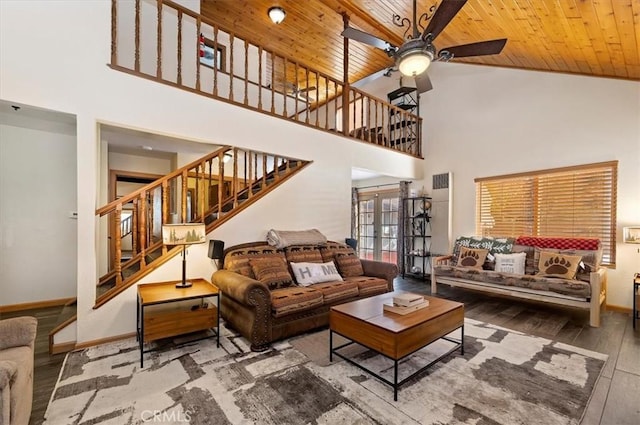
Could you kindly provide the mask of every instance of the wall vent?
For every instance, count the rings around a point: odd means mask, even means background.
[[[449,173],[441,173],[443,174],[433,175],[433,179],[432,184],[433,189],[445,189],[449,188]]]

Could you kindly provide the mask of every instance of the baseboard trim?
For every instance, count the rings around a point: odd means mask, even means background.
[[[67,343],[54,344],[50,345],[49,352],[52,355],[66,353],[74,350],[75,348],[76,343],[74,342],[65,342]]]
[[[103,344],[121,340],[136,336],[136,332],[132,332],[126,334],[93,340],[75,344],[75,350],[83,349]]]
[[[608,310],[617,311],[615,312],[627,313],[631,314],[632,312],[632,308],[621,306],[616,305],[606,304],[606,309]]]
[[[66,298],[51,300],[40,301],[34,302],[0,306],[0,313],[6,313],[27,310],[42,308],[52,307],[57,306],[63,306],[76,300],[76,297]]]

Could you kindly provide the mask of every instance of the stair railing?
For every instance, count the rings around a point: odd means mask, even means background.
[[[266,114],[325,131],[336,132],[345,136],[419,157],[421,156],[421,118],[406,111],[399,110],[385,101],[353,88],[346,83],[300,63],[294,58],[263,47],[254,41],[240,36],[227,28],[170,0],[124,1],[112,0],[111,68]],[[404,122],[414,122],[416,129],[401,137],[392,135],[397,118],[396,113],[406,116]]]
[[[262,152],[225,146],[155,181],[96,210],[96,214],[101,220],[101,229],[108,229],[108,237],[103,238],[105,255],[100,260],[106,272],[99,278],[98,287],[103,287],[97,294],[96,307],[128,286],[132,280],[137,280],[159,266],[181,250],[180,246],[169,249],[162,242],[162,224],[204,222],[208,232],[228,220],[231,216],[271,190],[278,183],[286,179],[309,162]],[[131,220],[132,252],[129,260],[122,262],[122,240],[124,227],[121,218],[124,205],[131,205]]]

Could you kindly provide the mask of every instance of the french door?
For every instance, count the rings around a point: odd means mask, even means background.
[[[360,258],[397,263],[398,240],[398,210],[399,204],[397,190],[380,193],[367,193],[359,195],[358,204],[358,249]]]

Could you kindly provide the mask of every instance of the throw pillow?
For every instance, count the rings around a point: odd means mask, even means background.
[[[333,281],[341,281],[343,280],[336,267],[333,261],[329,262],[323,263],[289,263],[293,271],[297,284],[301,286],[308,286],[317,283]]]
[[[553,252],[545,251],[541,251],[538,266],[539,271],[537,275],[541,275],[553,277],[558,277],[568,279],[574,279],[575,277],[578,266],[581,260],[581,256],[577,256],[565,255]]]
[[[339,253],[335,254],[335,258],[338,269],[340,273],[343,277],[363,276],[364,274],[362,263],[359,257],[355,253],[343,254]]]
[[[526,253],[522,252],[523,253],[506,254],[495,253],[495,271],[516,274],[524,275],[525,271]]]
[[[481,270],[488,253],[488,249],[475,249],[469,248],[462,246],[460,249],[459,256],[457,260],[457,265],[461,267],[480,269]]]
[[[257,280],[267,285],[270,290],[285,288],[293,285],[293,280],[287,268],[286,262],[281,258],[273,257],[275,258],[270,258],[250,259],[250,266]]]

